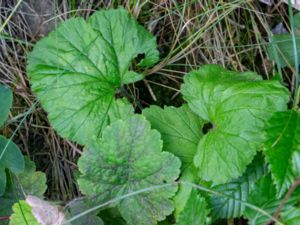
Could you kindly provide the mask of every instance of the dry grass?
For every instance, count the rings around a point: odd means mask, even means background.
[[[47,198],[66,201],[78,195],[74,175],[76,168],[76,161],[81,151],[81,147],[60,138],[50,126],[46,114],[38,103],[35,108],[36,98],[32,92],[26,74],[26,53],[31,50],[34,43],[61,21],[73,16],[82,16],[86,18],[99,8],[108,8],[123,5],[143,24],[157,37],[158,47],[161,54],[161,62],[146,72],[148,78],[136,84],[128,85],[126,92],[129,98],[131,98],[138,110],[150,104],[166,105],[180,105],[182,101],[179,92],[181,82],[185,73],[207,63],[221,64],[225,67],[241,71],[251,70],[256,71],[269,79],[273,73],[274,65],[267,58],[264,44],[267,40],[272,27],[281,21],[288,27],[286,4],[278,4],[274,7],[268,7],[256,1],[212,1],[204,0],[194,1],[190,0],[182,1],[169,0],[139,1],[115,1],[103,0],[75,1],[71,0],[49,1],[44,1],[43,12],[37,12],[30,7],[30,0],[24,0],[1,32],[0,43],[0,83],[10,86],[14,92],[14,105],[9,124],[4,130],[6,135],[11,135],[18,125],[21,119],[30,108],[34,107],[34,111],[28,115],[25,121],[17,132],[14,141],[19,144],[24,153],[28,155],[36,162],[38,169],[46,172],[48,177],[48,185]],[[4,23],[11,13],[18,1],[0,0],[0,25]]]

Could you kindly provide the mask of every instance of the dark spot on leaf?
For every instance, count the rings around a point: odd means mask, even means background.
[[[134,60],[136,64],[140,63],[145,57],[145,54],[143,53],[139,53],[141,54],[138,54],[136,58]]]
[[[213,124],[209,122],[207,123],[205,123],[202,128],[202,132],[205,134],[207,134],[212,128],[213,130]]]

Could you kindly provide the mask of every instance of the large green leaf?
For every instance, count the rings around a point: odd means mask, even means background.
[[[248,198],[247,202],[265,211],[269,216],[273,216],[281,202],[282,202],[282,198],[278,199],[276,197],[276,189],[273,184],[270,176],[266,176],[261,178],[257,181]],[[249,220],[249,225],[262,225],[267,223],[270,219],[268,216],[264,215],[261,211],[257,210],[247,207],[243,213],[245,217]],[[281,210],[281,213],[291,209],[299,200],[299,190],[297,190],[287,201]]]
[[[199,116],[193,113],[187,105],[176,108],[171,106],[162,108],[156,106],[152,106],[149,108],[143,110],[143,113],[150,122],[152,128],[157,129],[161,133],[163,142],[163,150],[171,152],[180,158],[183,164],[182,167],[182,174],[179,181],[184,181],[194,183],[198,181],[196,169],[194,168],[193,159],[196,152],[198,143],[203,135],[202,129],[204,122]],[[180,213],[183,209],[189,197],[193,187],[186,185],[180,185],[179,190],[174,199],[176,214]]]
[[[240,217],[246,208],[245,203],[251,191],[254,187],[257,180],[266,174],[267,174],[267,170],[265,164],[264,166],[264,161],[260,154],[255,157],[253,161],[248,167],[245,173],[240,177],[228,183],[219,185],[212,187],[213,191],[214,190],[227,196],[213,195],[209,198],[212,209],[212,215],[214,219],[225,218],[229,219],[232,218]]]
[[[276,112],[268,122],[265,130],[267,139],[265,145],[264,152],[266,156],[266,159],[270,166],[270,170],[272,174],[272,177],[276,186],[278,195],[281,196],[285,193],[288,188],[293,184],[294,180],[300,176],[300,113],[293,110],[282,112]]]
[[[204,198],[199,195],[195,189],[191,193],[183,211],[179,214],[176,225],[202,225],[206,224],[206,218],[209,212],[207,208],[207,204]]]
[[[0,108],[0,128],[3,125],[6,120],[8,116],[9,111],[12,105],[12,93],[10,89],[5,87],[1,85],[0,86],[0,97],[1,101]]]
[[[205,122],[198,116],[191,111],[187,105],[184,105],[178,108],[172,107],[166,107],[163,109],[157,106],[152,106],[144,110],[143,109],[143,113],[150,122],[152,128],[157,129],[161,133],[164,145],[163,146],[163,150],[171,152],[180,158],[183,164],[183,167],[188,166],[193,162],[193,159],[196,152],[199,141],[203,135],[202,130],[201,130]]]
[[[10,225],[41,225],[36,219],[32,213],[32,209],[31,207],[26,201],[22,200],[13,205],[13,213],[10,219]]]
[[[20,151],[17,145],[15,144],[10,140],[0,135],[0,195],[4,194],[7,179],[6,178],[6,174],[5,169],[9,169],[11,172],[16,173],[21,173],[24,169],[24,161],[23,156]]]
[[[162,152],[162,142],[159,132],[150,129],[150,123],[146,121],[144,117],[137,115],[125,120],[120,120],[113,123],[103,130],[102,138],[98,140],[94,140],[93,145],[85,149],[78,163],[81,176],[78,181],[80,189],[83,193],[101,202],[114,198],[145,188],[149,188],[154,185],[160,185],[175,181],[179,174],[180,160],[172,154],[168,152]],[[169,186],[161,189],[156,189],[134,196],[121,200],[117,205],[121,214],[128,223],[132,225],[153,225],[158,221],[162,220],[173,211],[173,205],[170,199],[175,193],[178,187],[174,186]]]
[[[130,70],[131,62],[138,54],[145,54],[145,58],[140,62],[139,66],[152,66],[158,59],[158,52],[156,48],[155,38],[144,28],[131,18],[127,10],[120,9],[96,12],[87,22],[80,18],[73,18],[63,23],[47,37],[38,42],[28,57],[28,63],[27,70],[33,89],[37,94],[43,106],[48,113],[48,117],[52,125],[63,137],[68,138],[81,144],[86,144],[94,136],[100,136],[102,129],[116,118],[126,118],[132,113],[133,109],[126,100],[114,100],[122,85],[142,79],[142,75]]]
[[[212,128],[200,141],[194,163],[198,169],[198,173],[201,178],[206,180],[210,180],[217,184],[226,182],[241,175],[245,171],[246,167],[252,160],[256,153],[261,147],[263,140],[262,130],[265,122],[275,111],[285,110],[289,97],[288,91],[277,81],[262,81],[259,76],[254,73],[239,73],[226,70],[219,66],[215,65],[207,65],[202,67],[197,71],[190,72],[185,78],[181,89],[184,97],[191,109],[201,117],[212,124]]]

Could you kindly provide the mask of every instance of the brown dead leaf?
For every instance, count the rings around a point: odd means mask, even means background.
[[[28,195],[30,196],[27,196],[26,201],[32,208],[32,213],[37,220],[41,225],[61,225],[65,220],[65,216],[58,208],[58,207],[53,205],[48,202],[38,198],[39,197],[32,196]]]

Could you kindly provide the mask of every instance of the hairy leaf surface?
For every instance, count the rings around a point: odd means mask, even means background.
[[[168,152],[162,152],[162,142],[159,132],[150,129],[150,123],[141,116],[137,115],[125,120],[120,120],[113,123],[103,130],[103,134],[101,139],[95,140],[93,145],[85,149],[78,163],[79,169],[82,174],[78,181],[81,191],[85,194],[102,202],[145,188],[175,181],[179,174],[180,160],[172,154]],[[117,205],[123,218],[130,224],[151,225],[162,220],[173,211],[173,205],[170,199],[175,193],[177,189],[176,185],[160,189],[156,189],[134,196],[121,200]]]
[[[272,174],[272,177],[276,186],[278,195],[282,196],[286,191],[293,183],[296,178],[300,176],[300,113],[293,110],[288,111],[275,113],[268,122],[265,129],[267,139],[265,143],[264,152],[266,156],[266,159],[270,166],[270,170]]]
[[[207,204],[204,198],[199,195],[195,189],[191,193],[189,198],[185,206],[183,211],[179,214],[178,219],[176,225],[202,225],[206,224],[206,218],[209,212],[207,208]]]
[[[131,18],[127,10],[120,9],[96,12],[87,22],[80,18],[72,18],[63,23],[47,37],[38,42],[28,57],[28,64],[27,69],[33,89],[37,94],[43,106],[48,113],[48,117],[52,125],[60,135],[84,145],[94,136],[100,136],[104,127],[116,118],[127,118],[133,111],[131,105],[125,100],[115,100],[115,95],[118,94],[122,85],[142,79],[142,75],[130,70],[131,62],[138,54],[145,54],[145,58],[140,62],[139,66],[152,66],[158,59],[158,52],[156,48],[155,38],[144,28]]]
[[[3,125],[6,120],[8,116],[9,111],[12,105],[12,93],[10,89],[5,87],[1,85],[0,86],[0,98],[1,102],[0,107],[0,128]]]
[[[198,170],[199,176],[204,179],[212,181],[216,184],[224,183],[241,175],[245,171],[246,167],[252,160],[257,151],[261,148],[264,139],[263,138],[262,130],[265,122],[275,111],[285,110],[289,97],[288,91],[277,81],[263,81],[256,73],[239,73],[226,70],[219,66],[215,65],[207,65],[196,71],[190,72],[185,78],[181,90],[185,99],[192,110],[205,120],[211,122],[213,127],[200,141],[194,162]]]

